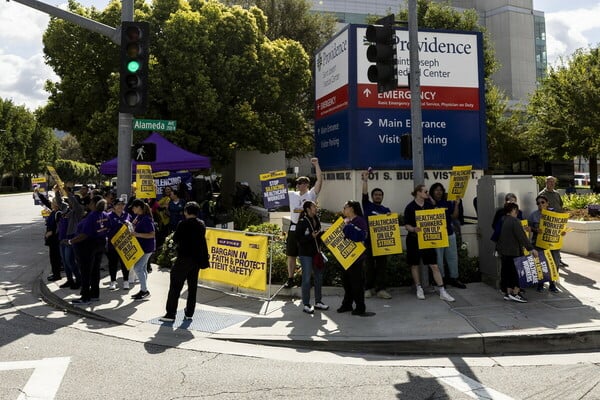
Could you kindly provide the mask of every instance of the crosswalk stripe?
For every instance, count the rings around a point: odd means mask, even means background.
[[[39,360],[18,361],[10,362],[0,362],[0,371],[28,369],[33,369],[33,372],[23,388],[17,400],[53,400],[60,386],[61,382],[70,362],[70,357],[57,357],[55,358],[46,358]]]
[[[513,398],[490,388],[486,387],[480,383],[462,374],[456,368],[428,368],[427,372],[441,381],[451,386],[472,398],[484,400],[514,400]]]

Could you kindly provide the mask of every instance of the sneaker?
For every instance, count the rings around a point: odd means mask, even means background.
[[[329,306],[321,302],[317,302],[314,306],[315,309],[324,310],[328,310],[329,308]]]
[[[184,309],[184,317],[183,319],[187,321],[191,321],[193,318],[193,314],[192,316],[188,316],[187,309]]]
[[[417,286],[416,290],[416,294],[417,298],[421,300],[425,300],[424,292],[422,287],[421,286]]]
[[[150,292],[148,291],[141,291],[131,297],[133,298],[132,299],[136,301],[142,300],[147,298],[150,297]]]
[[[467,288],[465,284],[463,283],[458,279],[452,279],[450,283],[452,286],[461,289],[465,289]]]
[[[128,290],[130,289],[130,285],[129,281],[124,281],[123,284],[123,289]]]
[[[313,314],[314,312],[314,310],[312,306],[308,305],[304,305],[303,309],[303,313],[304,312],[308,314]]]
[[[79,299],[75,299],[71,301],[72,304],[79,305],[87,305],[91,303],[90,299],[80,298]]]
[[[159,321],[164,322],[171,322],[171,323],[175,321],[175,318],[167,315],[164,316],[159,318]]]
[[[116,281],[111,281],[109,286],[108,289],[111,290],[116,290],[118,289]]]
[[[293,279],[294,278],[288,278],[288,279],[284,285],[283,284],[283,288],[289,289],[293,287],[294,286]]]
[[[527,300],[519,294],[513,295],[514,294],[509,294],[508,297],[513,301],[521,303],[527,303]]]
[[[509,295],[505,293],[503,296],[503,298],[505,301],[509,301],[510,299]]]
[[[537,286],[536,290],[540,293],[544,291],[544,285],[543,283],[539,283]]]
[[[71,281],[67,281],[62,284],[58,286],[60,287],[58,288],[70,288],[73,284],[74,286],[74,282]]]
[[[364,294],[364,298],[371,298],[373,293],[371,289],[367,289]]]
[[[377,292],[377,297],[383,299],[391,299],[392,297],[386,290],[382,289]]]
[[[61,279],[61,277],[56,275],[49,275],[47,278],[48,281],[50,282],[57,281]]]
[[[453,302],[456,300],[445,290],[441,290],[440,293],[440,299],[449,302]]]
[[[549,287],[549,291],[553,293],[559,293],[560,291],[556,286],[554,283],[551,283]]]

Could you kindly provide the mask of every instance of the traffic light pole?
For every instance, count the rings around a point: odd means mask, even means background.
[[[126,113],[119,113],[118,128],[118,145],[117,186],[118,194],[126,194],[130,193],[132,172],[131,165],[131,157],[130,150],[132,145],[133,121],[133,115]],[[121,40],[120,29],[114,28],[82,16],[36,0],[11,0],[15,2],[67,21],[75,24],[85,29],[102,34],[107,37],[114,43],[120,46]],[[134,0],[122,0],[122,6],[121,21],[133,21],[134,13]]]
[[[412,145],[413,175],[413,181],[415,187],[420,184],[424,184],[424,156],[423,141],[422,118],[420,80],[419,53],[418,48],[418,29],[417,0],[408,0],[408,19],[410,70],[409,75],[410,79],[411,101],[411,123]]]

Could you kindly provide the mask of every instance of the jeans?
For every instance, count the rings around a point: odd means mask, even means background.
[[[450,278],[455,279],[459,278],[458,263],[458,255],[456,235],[454,232],[453,234],[449,235],[449,246],[444,248],[436,248],[437,262],[440,272],[443,278],[445,276],[444,259],[447,261]]]
[[[80,270],[75,258],[75,252],[72,245],[64,244],[60,244],[60,252],[63,263],[64,268],[66,277],[67,277],[68,281],[81,283],[81,277]]]
[[[310,305],[311,274],[314,275],[315,297],[315,303],[322,302],[322,292],[323,270],[313,268],[313,256],[299,256],[300,263],[302,268],[302,300],[304,305]]]
[[[140,290],[145,292],[147,289],[147,278],[148,274],[147,269],[147,263],[149,259],[153,253],[152,252],[146,253],[134,264],[133,268],[140,282]]]

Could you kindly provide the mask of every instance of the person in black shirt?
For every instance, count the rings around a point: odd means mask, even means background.
[[[185,281],[187,281],[188,289],[187,303],[184,312],[184,320],[192,320],[195,309],[198,278],[199,270],[209,267],[209,254],[205,236],[206,230],[204,222],[197,217],[201,210],[197,202],[191,201],[184,206],[184,219],[177,226],[173,238],[177,246],[177,258],[171,270],[170,277],[170,284],[166,306],[166,315],[159,319],[164,322],[174,322],[177,311],[178,300]]]

